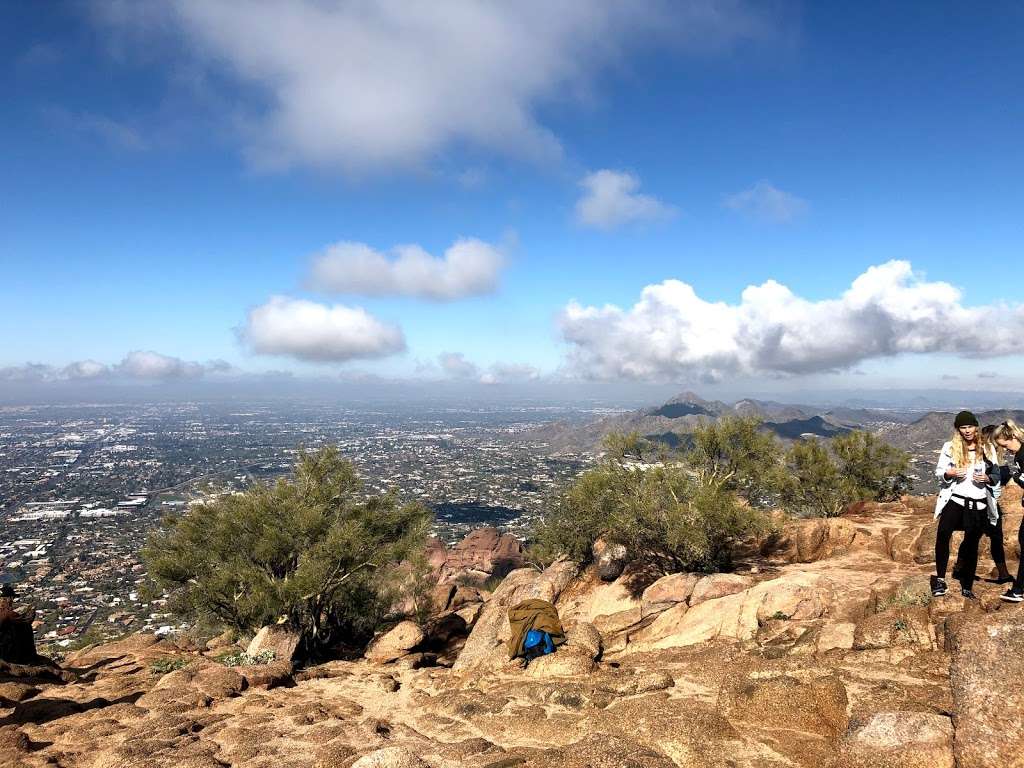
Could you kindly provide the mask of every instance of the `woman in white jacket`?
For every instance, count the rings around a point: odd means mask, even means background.
[[[961,411],[954,420],[955,430],[952,439],[943,446],[935,470],[940,486],[935,512],[938,523],[935,548],[936,575],[931,577],[931,591],[934,596],[946,595],[948,589],[945,579],[948,563],[951,537],[956,530],[964,530],[964,537],[960,547],[962,567],[961,580],[962,595],[974,599],[973,587],[980,539],[987,524],[998,519],[998,512],[988,488],[998,483],[998,467],[986,460],[979,438],[979,426],[976,417],[970,411]]]

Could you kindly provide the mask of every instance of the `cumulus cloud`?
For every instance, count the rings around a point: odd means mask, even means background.
[[[436,4],[386,0],[373,2],[225,0],[96,0],[96,15],[117,29],[148,32],[174,30],[186,40],[172,47],[181,55],[196,56],[222,80],[230,78],[246,87],[223,94],[233,112],[248,111],[247,150],[254,162],[275,168],[298,164],[360,172],[381,167],[415,166],[454,146],[469,146],[540,159],[558,157],[560,142],[537,118],[540,105],[586,93],[600,71],[632,50],[655,43],[691,50],[729,47],[739,41],[771,37],[774,25],[747,0],[657,0],[573,2],[448,2],[440,13]],[[242,104],[240,93],[253,98]]]
[[[788,222],[805,214],[809,208],[808,202],[776,187],[769,182],[761,180],[747,189],[728,197],[724,203],[726,207],[764,221],[783,223]]]
[[[462,379],[475,378],[479,375],[479,371],[478,366],[466,359],[463,353],[444,352],[438,356],[438,361],[443,372],[449,377]]]
[[[497,362],[483,370],[476,364],[466,359],[463,353],[444,352],[438,356],[438,362],[443,373],[449,378],[464,380],[474,380],[479,383],[489,385],[516,382],[534,381],[540,378],[541,374],[538,368],[525,364]]]
[[[178,358],[151,351],[131,351],[113,371],[131,378],[163,380],[185,378],[197,378],[205,373],[210,369],[204,364],[185,361]]]
[[[307,283],[311,289],[327,293],[357,294],[367,296],[410,296],[445,301],[491,293],[496,290],[504,259],[500,250],[494,246],[473,238],[461,238],[449,247],[441,257],[434,257],[418,245],[400,245],[391,249],[390,257],[362,243],[340,242],[330,246],[314,258]]]
[[[613,305],[598,307],[569,303],[560,315],[561,332],[570,346],[570,363],[578,373],[590,377],[662,380],[692,377],[714,380],[737,374],[794,375],[848,369],[861,361],[898,355],[942,352],[970,358],[985,358],[1019,353],[1019,339],[1024,329],[1024,307],[999,304],[970,307],[963,306],[959,289],[948,283],[926,281],[905,261],[892,261],[867,269],[839,298],[813,301],[796,296],[790,289],[773,280],[743,290],[739,304],[705,301],[686,283],[673,279],[644,288],[639,301],[627,311]]]
[[[480,382],[484,384],[498,384],[514,382],[534,381],[540,378],[540,371],[536,368],[526,364],[504,363],[495,363],[480,378]]]
[[[576,202],[575,213],[577,221],[583,225],[603,229],[610,229],[632,222],[657,220],[671,217],[676,213],[674,209],[651,196],[638,193],[641,181],[634,175],[626,172],[603,169],[586,175],[580,182],[585,194]]]
[[[73,362],[61,367],[36,363],[32,363],[0,369],[0,381],[34,381],[46,383],[64,381],[165,381],[177,379],[195,379],[214,374],[229,373],[234,369],[222,359],[203,362],[188,361],[152,351],[135,350],[130,352],[117,364],[108,364],[89,359]]]
[[[355,359],[379,358],[402,352],[406,346],[402,330],[397,326],[380,321],[361,308],[341,305],[324,305],[305,300],[274,296],[266,303],[252,309],[249,313],[245,326],[239,330],[240,339],[255,353],[265,355],[279,355],[312,362],[342,362]]]

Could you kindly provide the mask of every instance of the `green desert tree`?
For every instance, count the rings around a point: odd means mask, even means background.
[[[909,465],[909,456],[906,452],[885,443],[874,434],[861,430],[857,430],[833,438],[830,444],[840,472],[858,500],[890,501],[905,493],[909,487],[909,481],[906,473]]]
[[[358,643],[368,638],[391,602],[396,566],[423,549],[431,515],[419,504],[400,504],[394,494],[366,495],[352,465],[331,448],[299,455],[293,480],[282,480],[192,507],[181,516],[165,519],[163,527],[152,535],[142,553],[153,585],[167,593],[171,610],[193,621],[212,618],[236,630],[249,633],[266,624],[286,623],[300,633],[305,651],[311,654],[336,643]]]
[[[783,485],[782,497],[784,505],[796,514],[827,517],[839,515],[850,503],[864,500],[885,501],[897,498],[908,486],[906,471],[909,461],[906,453],[886,444],[875,435],[862,431],[853,431],[833,438],[828,445],[816,439],[797,441],[786,454],[786,479]]]
[[[592,545],[598,538],[625,546],[631,557],[667,573],[685,570],[715,571],[728,565],[734,543],[766,529],[767,521],[761,512],[741,502],[720,478],[695,471],[681,462],[660,461],[646,464],[628,460],[612,448],[623,444],[622,436],[615,435],[606,440],[606,456],[598,466],[587,472],[554,501],[540,519],[533,532],[532,557],[542,564],[562,555],[584,562],[590,557]]]
[[[756,417],[726,416],[716,421],[704,421],[695,428],[692,434],[692,447],[685,456],[686,463],[699,472],[705,473],[729,490],[738,492],[752,504],[760,506],[768,505],[777,495],[782,481],[784,449],[775,435],[762,429],[764,423]]]
[[[786,453],[786,477],[781,494],[784,506],[791,512],[800,516],[813,516],[830,517],[839,515],[850,500],[846,484],[827,446],[816,438],[796,441]]]

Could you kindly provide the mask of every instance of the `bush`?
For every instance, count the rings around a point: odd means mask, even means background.
[[[799,515],[810,516],[832,517],[840,514],[851,499],[847,495],[843,479],[826,446],[816,438],[795,442],[786,455],[787,476],[782,489],[782,500],[789,510]]]
[[[762,513],[740,502],[734,493],[724,487],[720,478],[694,472],[681,463],[660,462],[652,465],[638,465],[627,461],[625,452],[611,450],[624,444],[620,435],[607,441],[608,454],[599,466],[583,474],[542,516],[533,533],[531,559],[546,564],[562,554],[584,563],[590,558],[592,546],[598,538],[625,546],[633,559],[645,562],[666,573],[687,570],[713,571],[728,565],[734,542],[766,529],[766,519]]]
[[[215,657],[216,661],[227,667],[252,666],[259,666],[268,664],[275,660],[275,653],[271,650],[266,650],[251,656],[246,652],[243,651],[231,652]]]
[[[907,454],[884,443],[875,436],[866,432],[856,431],[832,439],[830,448],[817,439],[795,442],[786,455],[787,476],[782,489],[782,501],[796,514],[830,517],[841,514],[849,503],[863,500],[886,501],[896,498],[907,489],[908,481],[905,473],[909,460]]]
[[[692,467],[717,479],[725,489],[738,492],[753,504],[765,507],[776,497],[782,481],[782,471],[780,459],[784,452],[779,440],[773,433],[762,431],[762,421],[755,417],[726,416],[715,422],[702,422],[692,433],[693,448],[685,455],[685,461]]]
[[[366,497],[352,465],[341,459],[335,448],[325,448],[314,454],[301,453],[293,481],[283,480],[195,506],[179,517],[166,519],[162,528],[151,536],[142,554],[154,586],[167,592],[170,610],[194,622],[216,620],[244,634],[282,619],[302,637],[302,650],[309,654],[338,642],[357,643],[368,640],[389,604],[394,566],[422,550],[431,516],[420,504],[400,505],[393,493]]]
[[[153,674],[163,675],[182,668],[188,664],[190,660],[183,658],[163,658],[153,661],[150,666],[150,669]]]
[[[909,489],[909,480],[906,474],[910,459],[907,453],[885,443],[873,434],[863,431],[854,431],[831,439],[831,444],[840,472],[857,500],[889,501],[896,499]]]

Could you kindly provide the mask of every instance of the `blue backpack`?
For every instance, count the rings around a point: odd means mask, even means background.
[[[523,651],[523,656],[528,662],[533,659],[548,654],[553,653],[555,649],[551,636],[546,632],[532,629],[527,632],[524,642]]]

